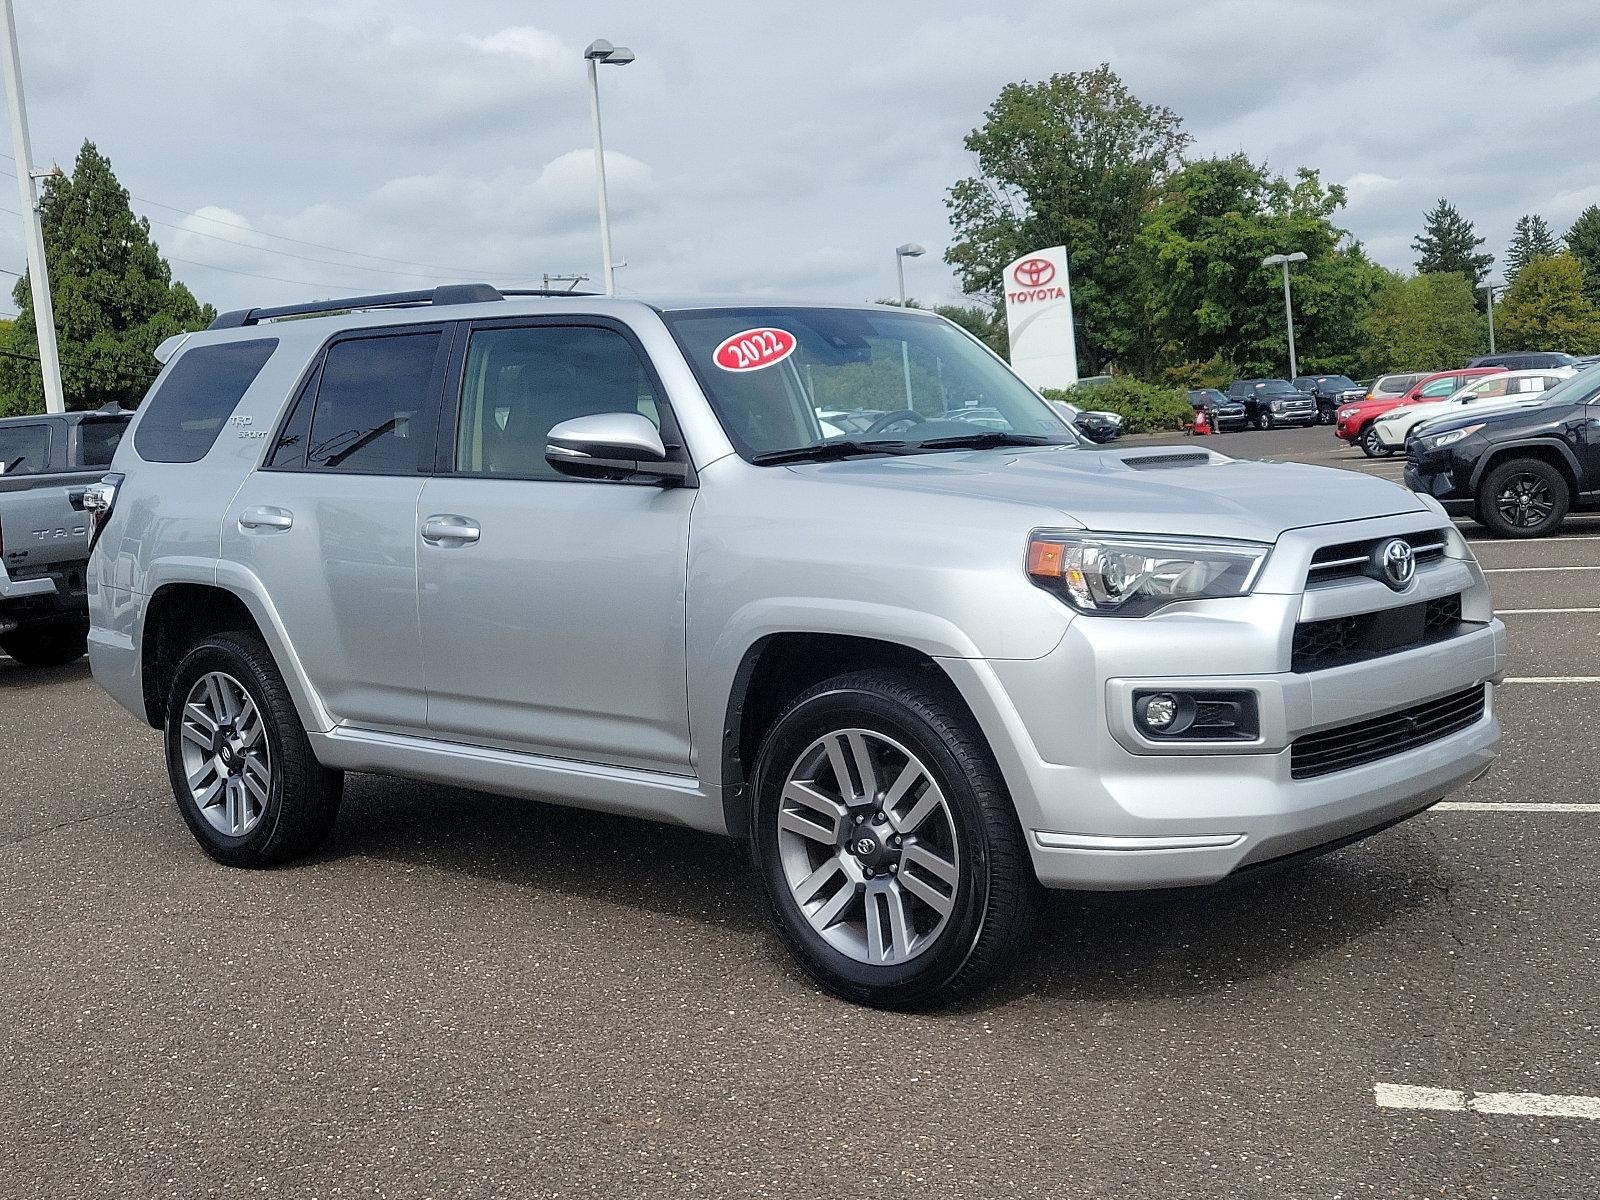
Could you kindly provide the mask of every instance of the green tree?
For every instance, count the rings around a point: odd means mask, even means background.
[[[1241,375],[1281,373],[1288,365],[1280,268],[1260,265],[1268,254],[1303,252],[1308,261],[1292,268],[1297,348],[1306,366],[1329,371],[1354,371],[1366,340],[1364,320],[1388,273],[1368,260],[1359,245],[1340,246],[1346,235],[1333,221],[1346,196],[1339,185],[1324,186],[1315,170],[1300,170],[1293,181],[1278,177],[1240,155],[1191,162],[1175,175],[1160,202],[1147,214],[1140,240],[1160,369],[1175,382],[1213,377],[1222,362]]]
[[[1156,199],[1190,140],[1172,110],[1142,103],[1106,64],[1091,71],[1055,75],[1043,82],[1008,84],[987,111],[983,124],[965,138],[966,148],[977,156],[978,175],[956,182],[946,198],[955,237],[944,258],[955,268],[965,292],[1001,299],[1003,265],[1027,251],[1058,244],[1067,246],[1079,343],[1079,359],[1085,371],[1099,371],[1115,360],[1149,371],[1155,355],[1147,317],[1148,292],[1136,245],[1144,214]]]
[[[1572,254],[1562,254],[1532,260],[1518,275],[1496,310],[1497,345],[1507,350],[1562,350],[1579,355],[1600,351],[1600,309],[1584,295],[1584,268]]]
[[[1585,295],[1592,303],[1600,304],[1600,205],[1591,205],[1580,214],[1568,231],[1565,240],[1569,251],[1582,267],[1585,275]]]
[[[130,407],[139,401],[158,368],[151,355],[160,342],[175,333],[204,327],[216,314],[210,306],[202,306],[182,283],[172,281],[170,269],[151,241],[149,221],[132,213],[127,192],[118,182],[107,159],[86,140],[69,175],[54,175],[46,179],[41,209],[65,396],[68,408],[94,408],[114,401]],[[42,383],[37,361],[36,325],[29,281],[25,275],[12,292],[20,314],[0,340],[0,414],[39,411],[43,405]]]
[[[935,312],[965,329],[1004,358],[1009,356],[1009,332],[1006,322],[1003,308],[978,304],[966,305],[939,305],[934,308]]]
[[[1560,252],[1560,243],[1543,217],[1535,214],[1527,214],[1518,219],[1505,259],[1505,276],[1508,283],[1513,282],[1522,268],[1535,259],[1552,256]]]
[[[1446,200],[1441,198],[1435,207],[1426,214],[1423,232],[1413,241],[1412,246],[1417,253],[1416,268],[1420,274],[1456,273],[1462,275],[1471,289],[1476,289],[1483,281],[1494,259],[1492,254],[1476,252],[1486,239],[1476,236],[1472,223],[1465,218]]]
[[[1437,272],[1389,281],[1379,292],[1367,324],[1370,337],[1365,370],[1375,373],[1390,371],[1429,371],[1461,367],[1484,347],[1486,327],[1475,308],[1473,289],[1458,272]]]

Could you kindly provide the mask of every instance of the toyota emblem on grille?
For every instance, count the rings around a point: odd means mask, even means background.
[[[1375,565],[1382,580],[1395,591],[1404,590],[1412,582],[1415,572],[1415,559],[1413,549],[1409,542],[1400,538],[1393,538],[1379,547],[1375,557]]]

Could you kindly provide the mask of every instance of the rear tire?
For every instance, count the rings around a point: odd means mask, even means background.
[[[87,625],[76,621],[66,622],[53,621],[23,625],[12,632],[0,637],[0,649],[21,665],[36,668],[60,666],[80,659],[87,651]]]
[[[1496,536],[1507,538],[1531,538],[1550,535],[1559,527],[1570,509],[1571,490],[1564,475],[1550,463],[1537,459],[1519,458],[1496,465],[1487,472],[1480,484],[1476,499],[1478,520]]]
[[[995,983],[1032,942],[1043,899],[1012,802],[984,738],[947,683],[920,670],[856,672],[824,681],[801,695],[781,714],[763,742],[756,767],[751,853],[778,936],[810,977],[829,992],[857,1003],[896,1010],[941,1005]]]
[[[1374,423],[1367,427],[1360,436],[1359,443],[1364,454],[1370,458],[1381,458],[1390,456],[1395,452],[1381,443],[1378,439],[1378,432]]]
[[[165,709],[165,743],[169,776],[180,813],[205,853],[223,865],[248,868],[270,867],[310,852],[321,846],[333,827],[342,793],[342,773],[324,768],[315,757],[286,686],[266,646],[253,633],[231,632],[216,635],[195,646],[178,665]]]

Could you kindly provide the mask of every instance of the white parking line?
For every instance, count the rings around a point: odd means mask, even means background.
[[[1481,533],[1474,541],[1478,544],[1494,546],[1532,546],[1545,543],[1592,540],[1600,541],[1600,534],[1580,535],[1559,535],[1543,537],[1526,541],[1516,541],[1497,538]],[[1459,528],[1474,529],[1476,524],[1469,519],[1463,518],[1455,521]]]
[[[1445,801],[1433,806],[1433,811],[1553,812],[1600,813],[1600,803],[1536,802],[1521,803],[1511,802],[1487,802]]]
[[[1568,1095],[1549,1095],[1534,1093],[1469,1092],[1461,1090],[1378,1083],[1374,1087],[1374,1099],[1378,1106],[1384,1108],[1465,1112],[1498,1115],[1600,1119],[1600,1097]]]
[[[1485,574],[1512,573],[1533,573],[1563,571],[1600,571],[1600,565],[1564,565],[1560,566],[1535,566],[1492,568],[1483,568]]]
[[[1546,613],[1559,614],[1594,613],[1600,613],[1600,607],[1562,607],[1558,608],[1496,609],[1494,615],[1522,615]]]
[[[1509,684],[1550,684],[1577,683],[1581,684],[1600,683],[1600,676],[1543,676],[1541,677],[1507,677],[1503,682]]]

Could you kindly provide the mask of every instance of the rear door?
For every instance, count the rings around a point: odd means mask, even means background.
[[[426,728],[426,697],[417,624],[417,501],[434,459],[441,383],[453,326],[412,326],[352,331],[333,338],[318,354],[268,452],[265,465],[246,478],[224,517],[222,555],[249,568],[265,583],[304,668],[327,708],[341,724],[417,734]]]
[[[413,538],[419,547],[420,623],[428,681],[429,728],[439,737],[568,759],[690,774],[684,627],[689,516],[696,493],[692,488],[564,477],[544,461],[549,428],[577,416],[616,412],[642,413],[657,424],[670,448],[678,439],[659,380],[627,327],[610,321],[567,319],[484,322],[474,326],[451,374],[438,473],[423,487]]]

